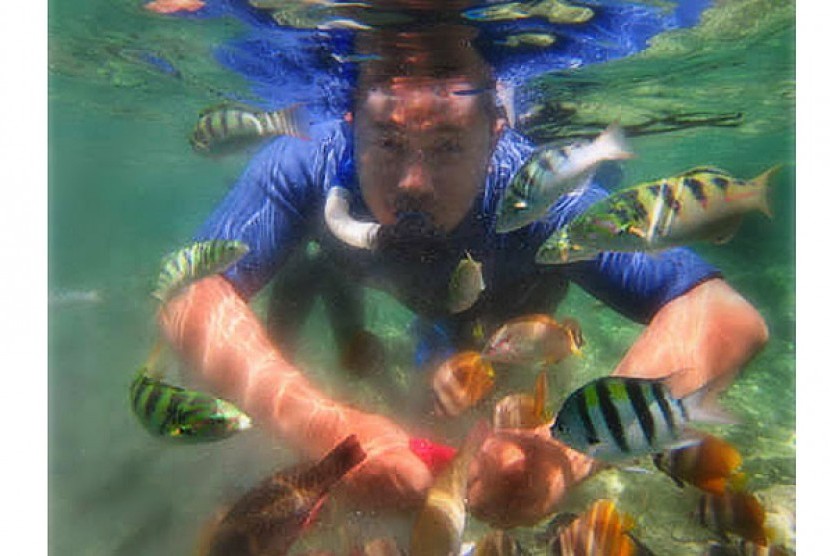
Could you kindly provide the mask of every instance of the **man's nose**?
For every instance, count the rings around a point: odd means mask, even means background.
[[[416,196],[430,195],[434,193],[432,172],[427,163],[423,151],[419,150],[410,157],[405,166],[404,171],[399,182],[399,189],[411,195]]]

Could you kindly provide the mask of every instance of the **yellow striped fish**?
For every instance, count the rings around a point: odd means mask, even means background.
[[[158,378],[150,376],[147,367],[141,367],[130,387],[131,408],[140,422],[152,435],[181,441],[206,442],[224,439],[239,431],[250,428],[251,424],[250,418],[230,402],[199,392],[171,385]]]
[[[186,286],[204,277],[221,272],[243,257],[249,251],[249,247],[244,242],[233,240],[210,240],[201,242],[197,242],[167,255],[162,259],[161,270],[153,296],[163,302],[167,301]]]
[[[693,168],[676,176],[636,185],[619,191],[597,202],[563,228],[553,233],[537,251],[536,259],[537,263],[556,264],[590,259],[603,251],[654,251],[701,241],[721,243],[729,240],[737,230],[745,214],[757,210],[771,217],[768,198],[769,182],[780,166],[776,166],[749,180],[738,179],[719,169],[710,167]]]
[[[190,136],[191,147],[198,152],[214,154],[222,154],[243,148],[264,138],[282,135],[304,138],[308,138],[308,116],[298,103],[275,111],[265,111],[244,105],[231,103],[223,103],[205,109],[200,112],[196,125]]]

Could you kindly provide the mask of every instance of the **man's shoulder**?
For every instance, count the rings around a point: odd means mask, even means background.
[[[248,165],[241,181],[259,183],[269,186],[282,186],[286,184],[319,183],[349,172],[352,147],[351,131],[349,125],[341,120],[316,123],[311,126],[311,132],[309,138],[302,138],[282,136],[272,139],[257,152]]]

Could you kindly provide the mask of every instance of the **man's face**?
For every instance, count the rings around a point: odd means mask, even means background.
[[[429,80],[409,78],[369,90],[355,117],[356,154],[362,195],[373,214],[382,225],[393,225],[399,212],[419,212],[428,214],[440,231],[449,232],[458,225],[470,209],[484,182],[491,154],[497,138],[497,124],[488,114],[474,86],[462,79]]]

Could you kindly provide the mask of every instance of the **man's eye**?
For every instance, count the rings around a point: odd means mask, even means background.
[[[382,137],[377,140],[375,144],[378,148],[392,152],[401,152],[403,149],[403,143],[398,138],[390,137]]]
[[[456,139],[449,139],[442,141],[436,145],[434,149],[435,153],[441,155],[454,154],[458,154],[462,153],[464,149],[462,144],[460,140]]]

